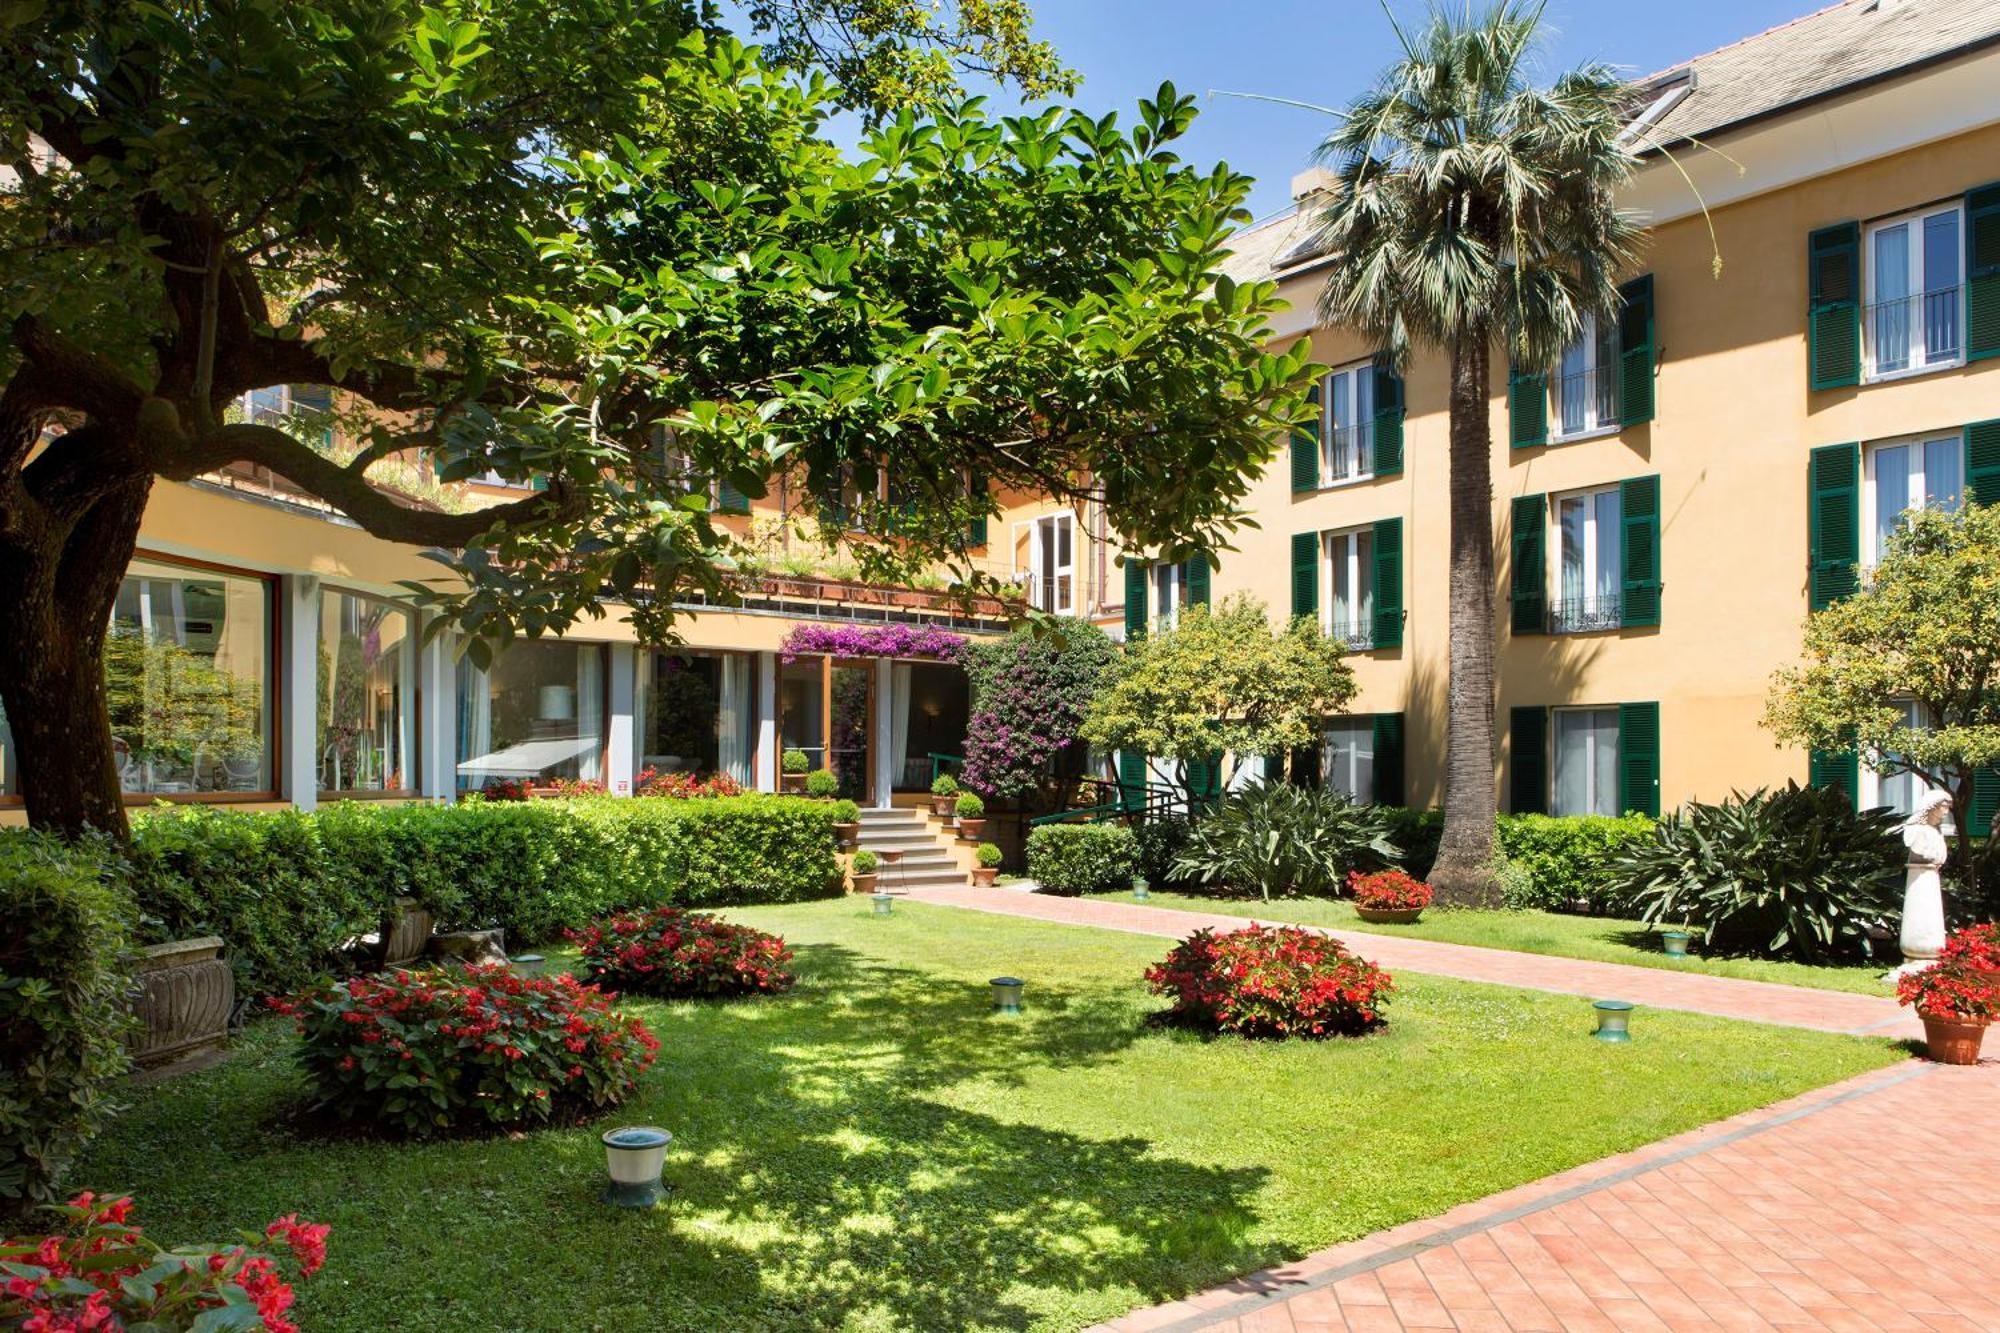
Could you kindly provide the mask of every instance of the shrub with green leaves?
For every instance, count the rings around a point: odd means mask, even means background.
[[[810,768],[810,759],[802,750],[788,749],[781,754],[781,770],[787,774],[805,774]]]
[[[939,773],[933,780],[930,787],[931,794],[935,796],[956,796],[959,790],[959,785],[954,777],[948,773]]]
[[[873,850],[863,849],[856,852],[852,859],[852,870],[855,875],[868,875],[877,873],[880,863],[878,855]]]
[[[1189,836],[1190,824],[1186,818],[1178,815],[1161,815],[1133,827],[1138,846],[1139,874],[1151,888],[1163,891],[1181,887],[1180,882],[1173,872],[1173,866],[1185,847]]]
[[[54,1199],[63,1172],[110,1115],[112,1085],[126,1070],[129,901],[106,872],[112,858],[107,845],[69,845],[43,835],[12,831],[0,836],[0,1217]]]
[[[1836,788],[1800,788],[1795,782],[1780,790],[1760,789],[1717,804],[1692,803],[1660,820],[1652,841],[1626,849],[1611,867],[1612,889],[1637,908],[1643,921],[1698,931],[1708,953],[1742,953],[1815,962],[1870,956],[1876,949],[1868,928],[1891,918],[1898,907],[1904,848],[1895,832],[1899,817],[1883,809],[1856,812]]]
[[[998,845],[990,842],[981,842],[975,852],[977,864],[982,868],[996,869],[1002,864],[1003,854]]]
[[[956,817],[960,819],[978,819],[984,817],[985,809],[983,800],[974,793],[967,792],[958,795],[954,808]]]
[[[1651,845],[1656,821],[1645,815],[1560,817],[1536,814],[1502,815],[1496,825],[1496,847],[1501,856],[1526,874],[1526,888],[1510,890],[1504,900],[1506,907],[1566,911],[1611,912],[1616,908],[1612,866],[1626,851]]]
[[[1172,873],[1192,891],[1231,895],[1257,893],[1265,899],[1289,895],[1332,896],[1350,872],[1381,869],[1399,864],[1401,851],[1389,838],[1389,821],[1380,807],[1355,803],[1341,792],[1265,782],[1228,795],[1214,812],[1193,823],[1186,845],[1173,864]]]
[[[858,822],[860,812],[858,804],[854,800],[842,799],[834,802],[833,813],[834,821],[839,824],[853,824]]]
[[[1111,892],[1130,888],[1138,862],[1137,842],[1130,830],[1116,824],[1054,824],[1036,828],[1026,841],[1027,873],[1043,892],[1066,895]]]
[[[806,780],[806,790],[809,796],[820,799],[830,799],[837,794],[839,787],[839,777],[830,770],[820,769],[810,773]]]

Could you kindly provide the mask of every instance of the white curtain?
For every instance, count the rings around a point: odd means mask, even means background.
[[[605,651],[602,647],[592,646],[577,649],[577,735],[581,738],[602,739],[603,717],[603,682]],[[600,746],[592,746],[579,756],[579,777],[585,780],[603,780],[603,754]]]
[[[492,748],[492,720],[490,688],[486,673],[462,658],[459,669],[459,714],[458,759],[462,766],[466,760],[491,754]]]
[[[749,720],[751,716],[752,660],[737,653],[720,657],[721,681],[718,721],[718,768],[747,787],[751,777]]]
[[[912,686],[912,667],[905,663],[893,663],[891,669],[891,753],[890,788],[904,781],[908,760],[908,739]]]

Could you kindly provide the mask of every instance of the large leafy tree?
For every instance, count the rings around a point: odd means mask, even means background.
[[[1193,797],[1190,773],[1228,753],[1240,761],[1317,744],[1320,718],[1345,707],[1357,690],[1342,644],[1305,616],[1274,632],[1261,601],[1235,593],[1216,606],[1196,605],[1183,609],[1176,623],[1128,644],[1116,678],[1094,699],[1080,735],[1102,749],[1134,750],[1175,762],[1181,783]]]
[[[1638,227],[1613,201],[1637,162],[1625,135],[1633,90],[1607,67],[1586,64],[1539,88],[1529,78],[1542,4],[1503,0],[1481,13],[1435,11],[1421,29],[1398,32],[1403,51],[1372,89],[1351,103],[1319,150],[1338,178],[1317,222],[1328,265],[1321,315],[1374,337],[1386,355],[1400,363],[1417,344],[1442,351],[1449,361],[1449,648],[1445,823],[1433,881],[1443,901],[1489,904],[1499,898],[1491,863],[1495,811],[1495,620],[1490,418],[1491,358],[1495,349],[1525,365],[1548,365],[1578,335],[1585,314],[1610,315],[1617,307],[1616,277],[1634,256]]]
[[[758,496],[777,473],[870,496],[891,463],[894,503],[858,506],[878,571],[953,556],[992,484],[1074,494],[1096,477],[1135,542],[1218,545],[1274,435],[1296,414],[1304,358],[1259,349],[1270,287],[1238,287],[1205,301],[1248,182],[1225,168],[1191,170],[1171,150],[1195,113],[1168,87],[1130,128],[1061,110],[995,122],[974,102],[884,109],[858,151],[844,156],[821,135],[822,117],[853,97],[809,72],[775,71],[681,0],[242,0],[221,4],[54,0],[0,9],[0,155],[19,179],[0,204],[0,292],[9,332],[0,354],[0,698],[15,734],[30,819],[46,826],[123,828],[102,690],[105,625],[153,483],[246,462],[269,468],[382,538],[436,550],[452,570],[426,596],[479,659],[517,634],[553,633],[621,598],[649,636],[670,636],[672,603],[692,586],[725,597],[729,552],[704,498],[718,479]],[[379,482],[414,459],[446,482],[489,471],[546,487],[515,502],[466,514],[406,503]],[[246,391],[284,383],[328,387],[343,422],[338,448],[231,412]],[[881,0],[875,70],[925,47],[896,0]]]
[[[1973,799],[1979,773],[2000,762],[2000,506],[1971,505],[1953,514],[1930,508],[1914,511],[1855,594],[1809,615],[1800,662],[1775,673],[1764,722],[1782,742],[1833,754],[1857,750],[1884,774],[1912,773],[1952,796],[1960,869],[1969,872],[1990,829],[1976,826]]]

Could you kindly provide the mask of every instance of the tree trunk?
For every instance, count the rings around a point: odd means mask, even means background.
[[[1441,905],[1490,906],[1499,904],[1500,884],[1492,869],[1496,801],[1494,576],[1487,339],[1482,331],[1460,336],[1452,345],[1449,402],[1449,616],[1446,773],[1443,830],[1431,881]]]
[[[114,760],[102,653],[116,596],[135,547],[152,477],[128,479],[96,501],[69,531],[52,533],[43,547],[24,551],[10,542],[4,557],[19,564],[0,585],[0,703],[14,738],[21,792],[31,826],[74,836],[92,828],[123,839],[129,832]]]

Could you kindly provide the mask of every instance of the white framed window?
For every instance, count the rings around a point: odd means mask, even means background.
[[[1323,380],[1321,395],[1322,486],[1372,477],[1375,373],[1372,360],[1331,372]]]
[[[1926,438],[1921,437],[1870,444],[1865,451],[1864,488],[1863,565],[1873,567],[1886,551],[1888,537],[1905,522],[1910,510],[1930,506],[1954,512],[1962,506],[1965,486],[1962,438],[1957,432]]]
[[[1072,614],[1075,609],[1075,516],[1066,511],[1032,519],[1029,548],[1030,570],[1029,601],[1033,608],[1057,614]]]
[[[1373,572],[1374,536],[1372,526],[1328,533],[1324,538],[1324,562],[1328,572],[1329,593],[1322,616],[1322,631],[1354,649],[1372,646],[1374,602]]]
[[[1598,432],[1616,430],[1621,424],[1619,397],[1619,364],[1616,321],[1585,314],[1579,337],[1563,350],[1551,386],[1553,437],[1560,441]]]
[[[1615,708],[1565,708],[1552,711],[1552,798],[1548,810],[1555,815],[1619,815],[1619,710]]]
[[[1950,795],[1941,788],[1936,787],[1921,775],[1904,770],[1889,772],[1894,763],[1888,756],[1860,764],[1860,781],[1859,804],[1862,809],[1886,807],[1905,817],[1914,816],[1919,806],[1935,794]],[[1914,728],[1920,725],[1918,705],[1913,701],[1902,701],[1900,705],[1904,713],[1904,725]],[[1949,814],[1946,823],[1947,832],[1956,832]]]
[[[1335,719],[1325,723],[1322,752],[1322,785],[1327,789],[1340,791],[1357,803],[1373,803],[1375,799],[1375,729],[1372,720]]]
[[[1150,570],[1152,619],[1161,629],[1170,630],[1177,627],[1180,613],[1188,601],[1187,567],[1185,562],[1154,564]]]
[[[1549,610],[1552,631],[1560,633],[1616,628],[1621,622],[1622,580],[1621,539],[1622,507],[1620,487],[1612,486],[1556,496],[1553,507],[1558,536],[1551,554],[1557,595]]]
[[[1964,362],[1963,316],[1963,216],[1957,203],[1916,211],[1869,225],[1863,245],[1866,304],[1863,325],[1863,361],[1865,378],[1872,380],[1958,365]]]

